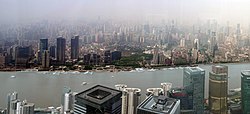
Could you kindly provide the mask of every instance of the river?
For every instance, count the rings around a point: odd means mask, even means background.
[[[0,107],[6,107],[7,99],[7,94],[14,91],[18,91],[18,97],[22,100],[26,99],[30,102],[35,103],[36,107],[40,107],[59,106],[63,87],[66,86],[70,87],[74,92],[79,92],[84,90],[97,84],[105,85],[114,88],[114,84],[126,84],[130,87],[136,87],[142,89],[142,96],[145,96],[146,88],[156,87],[160,87],[160,83],[165,82],[169,82],[173,83],[173,87],[182,87],[183,69],[179,68],[171,70],[169,69],[162,70],[158,70],[153,72],[146,71],[142,72],[119,72],[115,73],[109,72],[101,72],[90,74],[82,74],[84,73],[76,74],[67,74],[53,75],[52,73],[44,74],[40,72],[0,72]],[[240,71],[250,69],[250,63],[244,64],[226,64],[229,69],[229,89],[240,88]],[[198,66],[206,70],[205,97],[209,96],[208,95],[208,74],[211,70],[211,65],[200,65]],[[82,82],[87,82],[87,85],[82,85],[81,86]],[[14,74],[15,78],[11,78]]]

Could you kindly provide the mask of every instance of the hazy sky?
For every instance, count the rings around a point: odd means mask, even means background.
[[[54,19],[52,20],[61,19],[77,20],[80,19],[95,19],[99,16],[102,18],[123,19],[140,20],[144,21],[148,20],[152,20],[161,18],[170,19],[176,19],[182,22],[195,22],[198,20],[216,19],[220,22],[224,22],[228,21],[238,23],[238,22],[245,23],[250,19],[250,0],[0,0],[0,22],[20,22],[33,20],[46,19]]]

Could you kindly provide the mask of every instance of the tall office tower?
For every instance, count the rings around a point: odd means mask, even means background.
[[[180,100],[177,99],[169,98],[166,96],[156,96],[150,95],[150,96],[146,98],[143,102],[138,105],[137,110],[137,114],[180,114]]]
[[[136,108],[139,104],[140,103],[140,99],[141,93],[140,95],[141,90],[138,88],[126,88],[123,90],[122,101],[122,113],[120,114],[136,114]]]
[[[152,64],[159,64],[159,49],[157,45],[156,45],[154,49],[153,56]]]
[[[97,85],[93,87],[86,90],[75,95],[74,110],[74,114],[121,114],[121,100],[122,92],[111,88],[99,85]]]
[[[49,53],[50,51],[50,57],[55,58],[56,58],[56,46],[50,46]]]
[[[209,104],[210,112],[213,114],[227,114],[227,104],[228,86],[228,67],[223,65],[215,65],[217,66],[212,66],[212,72],[209,73]]]
[[[241,48],[240,42],[241,38],[241,29],[240,24],[237,24],[236,32],[236,36],[237,46],[238,48],[240,46]]]
[[[39,63],[42,63],[42,56],[44,51],[47,50],[48,50],[48,39],[44,38],[42,39],[40,39],[39,47],[38,60]]]
[[[48,50],[44,50],[42,54],[42,67],[45,68],[49,68],[50,64],[49,51]]]
[[[187,67],[182,71],[184,71],[183,76],[183,86],[187,93],[189,98],[189,103],[190,103],[192,108],[189,110],[194,110],[194,114],[203,114],[204,112],[204,97],[205,79],[205,70],[202,69],[198,67]]]
[[[104,53],[104,64],[111,64],[111,54],[110,50],[105,50]]]
[[[168,93],[168,92],[172,87],[172,83],[164,82],[166,83],[161,83],[161,86],[163,90],[163,95],[165,96],[169,96],[167,95]]]
[[[57,38],[57,45],[56,50],[57,48],[56,53],[56,58],[58,63],[60,64],[64,64],[65,62],[65,57],[66,43],[66,39],[62,37],[58,37],[60,38]]]
[[[248,71],[242,71],[241,74],[242,75],[241,78],[241,99],[242,103],[240,104],[242,104],[242,108],[243,114],[250,114],[250,107],[249,109],[250,103],[250,70],[246,70]]]
[[[7,102],[7,113],[10,114],[12,112],[12,108],[10,107],[12,107],[11,102],[17,100],[18,99],[18,95],[17,92],[12,92],[14,93],[8,94],[7,99],[8,97]]]
[[[163,94],[163,89],[161,88],[148,88],[147,91],[147,96],[151,95],[151,94],[155,96],[159,96],[159,95]]]
[[[210,46],[210,50],[213,54],[213,58],[215,55],[214,56],[215,53],[215,49],[214,48],[215,46],[217,41],[216,40],[216,32],[212,32],[212,36],[210,41],[211,45]]]
[[[77,35],[72,38],[71,39],[71,59],[78,59],[79,55],[79,36]]]

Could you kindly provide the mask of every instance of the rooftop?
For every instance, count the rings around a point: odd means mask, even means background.
[[[138,110],[143,110],[149,112],[160,114],[172,114],[172,112],[178,110],[179,104],[180,106],[180,101],[176,99],[170,98],[169,98],[166,96],[155,96],[151,95],[145,99],[138,107]]]
[[[90,102],[101,105],[102,104],[109,100],[118,95],[121,95],[122,93],[121,91],[117,90],[107,87],[101,85],[97,85],[84,91],[77,94],[76,95],[77,98]]]
[[[240,73],[244,76],[250,76],[250,70],[245,70]]]

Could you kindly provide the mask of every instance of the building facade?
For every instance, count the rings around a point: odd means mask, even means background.
[[[204,112],[204,97],[205,79],[205,70],[202,69],[198,67],[187,67],[182,71],[184,71],[183,76],[183,86],[186,91],[188,96],[189,102],[192,108],[188,110],[194,110],[194,114],[203,114]]]
[[[57,38],[57,42],[56,53],[56,58],[58,63],[60,64],[64,64],[65,62],[65,57],[66,43],[66,39],[62,37],[58,37],[60,38]]]
[[[241,74],[242,75],[241,78],[241,94],[242,106],[242,110],[243,114],[250,114],[250,107],[249,109],[250,103],[250,72],[249,70],[247,71],[242,71]]]
[[[42,54],[42,67],[45,68],[49,68],[50,64],[49,51],[48,50],[44,50]]]
[[[71,39],[71,59],[78,59],[79,55],[79,36],[77,35],[72,38]]]
[[[228,112],[227,104],[228,86],[228,68],[227,66],[217,65],[216,66],[212,66],[212,72],[209,73],[209,105],[210,113],[215,114],[227,114]]]
[[[122,101],[122,113],[120,114],[137,114],[136,111],[137,109],[136,108],[139,104],[140,103],[140,99],[141,93],[140,95],[141,90],[138,88],[126,88],[123,90]]]
[[[46,38],[42,38],[44,39],[40,39],[39,48],[38,59],[39,63],[42,63],[42,56],[44,51],[47,50],[48,50],[48,39]]]

